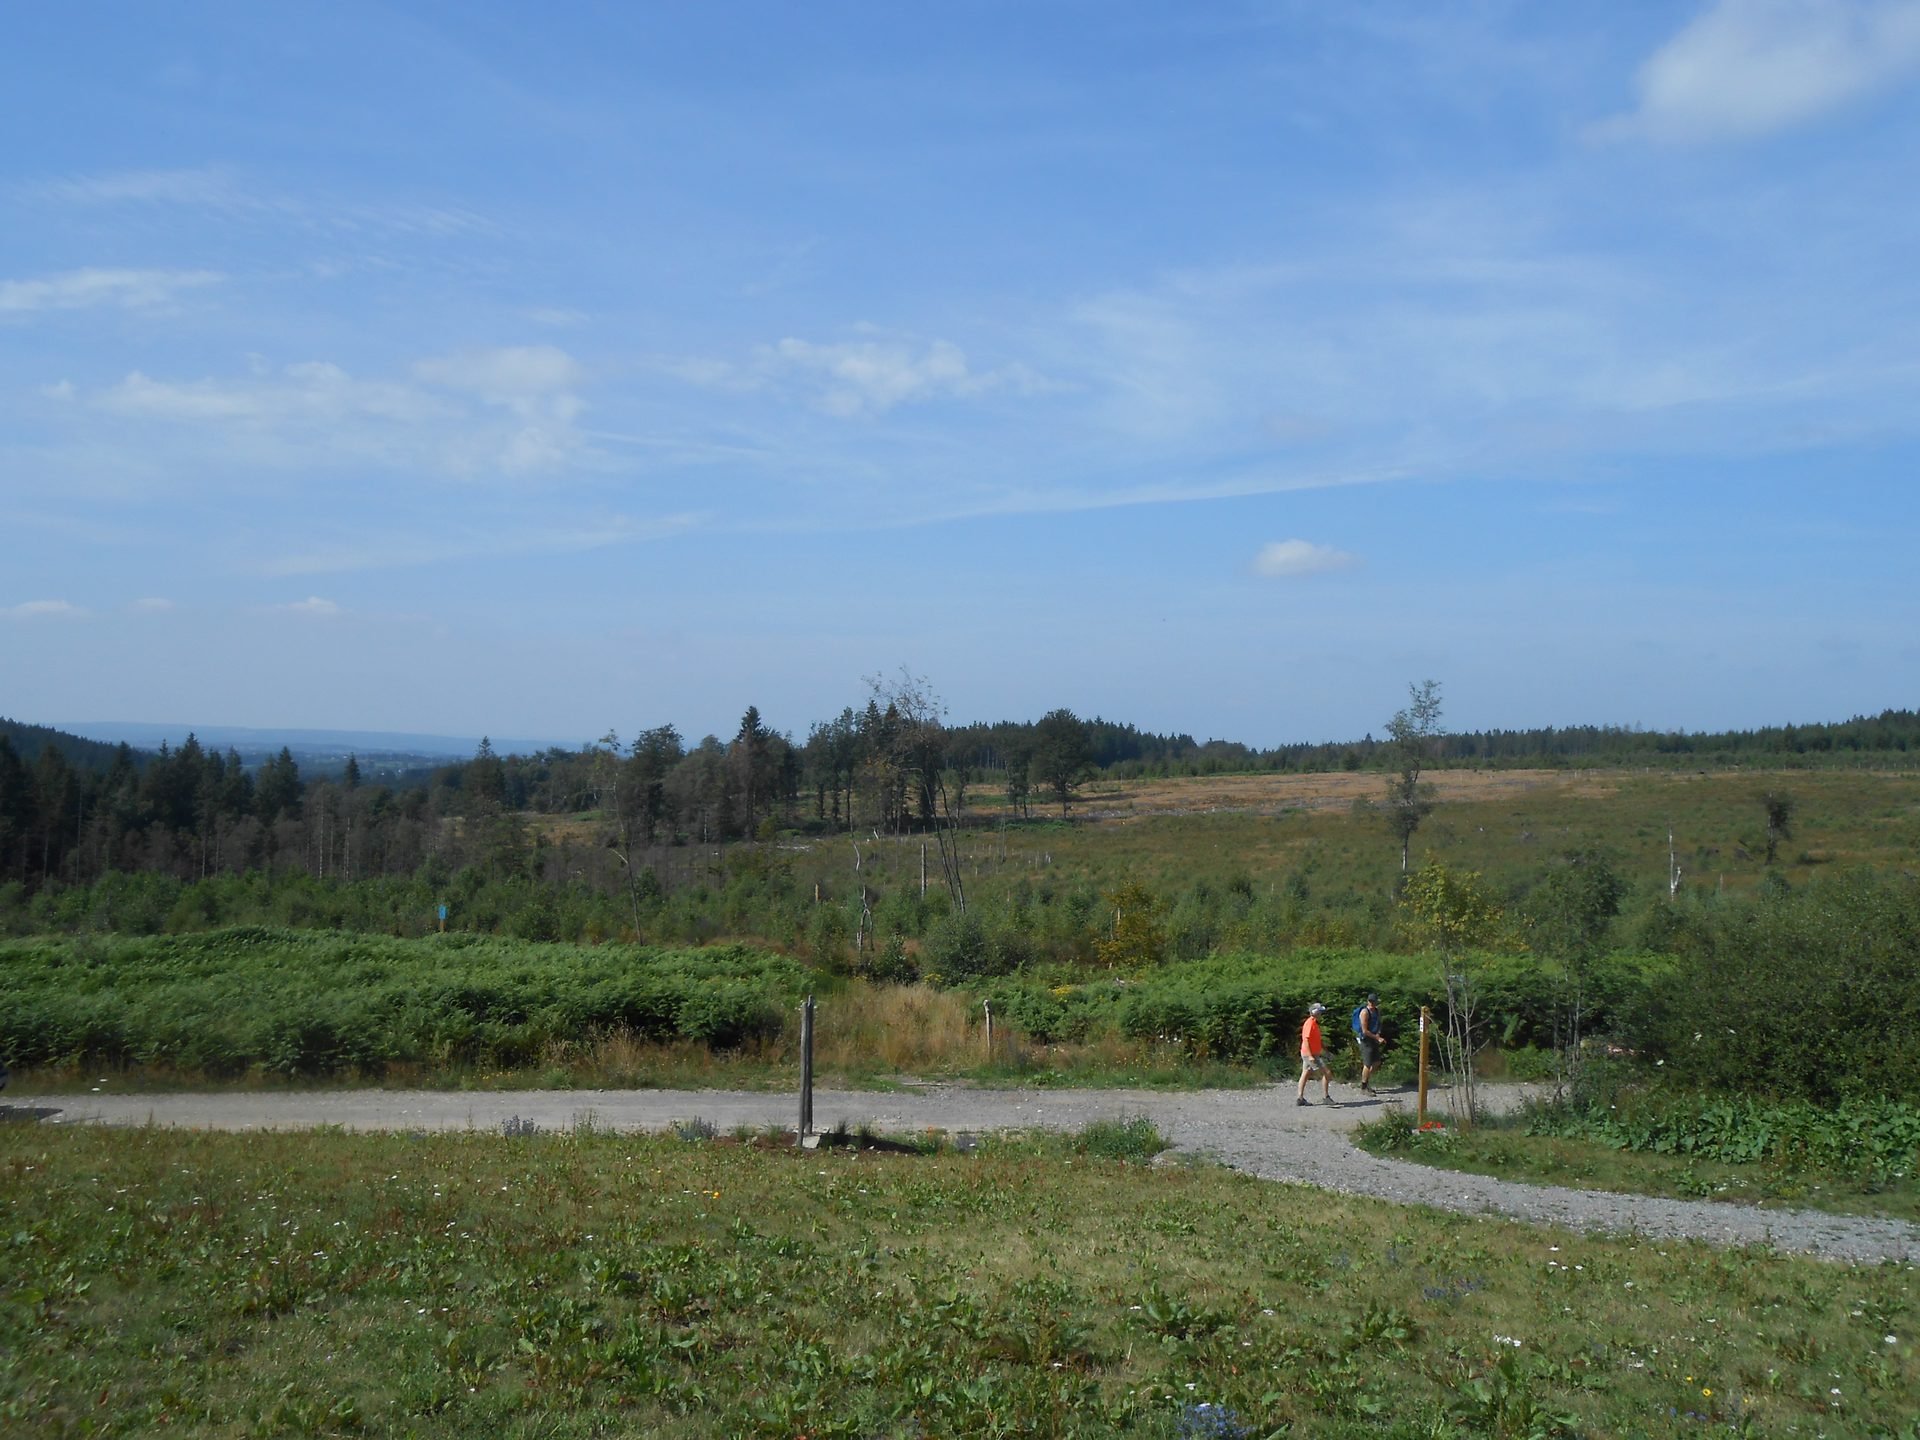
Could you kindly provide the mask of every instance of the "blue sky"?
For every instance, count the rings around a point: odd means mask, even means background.
[[[1711,728],[1827,718],[1920,702],[1914,470],[1920,437],[1920,0],[1722,0],[1666,5],[426,5],[30,7],[11,16],[0,75],[0,712],[42,722],[114,719],[586,737],[666,722],[729,733],[748,702],[798,733],[903,666],[926,677],[958,720],[1076,711],[1260,743],[1377,733],[1415,678],[1439,678],[1457,728],[1594,722]]]

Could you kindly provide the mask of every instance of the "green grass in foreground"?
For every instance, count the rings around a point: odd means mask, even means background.
[[[1408,1135],[1406,1121],[1382,1121],[1363,1127],[1355,1138],[1362,1148],[1439,1167],[1519,1181],[1634,1194],[1720,1201],[1772,1208],[1806,1208],[1846,1214],[1876,1215],[1920,1223],[1920,1183],[1910,1174],[1873,1176],[1824,1167],[1805,1167],[1777,1162],[1737,1164],[1694,1156],[1625,1150],[1588,1139],[1526,1133],[1524,1115],[1484,1121],[1470,1130]]]
[[[967,1156],[762,1151],[747,1145],[614,1136],[356,1136],[43,1129],[0,1125],[0,1430],[9,1435],[828,1436],[1177,1436],[1192,1405],[1230,1406],[1239,1434],[1380,1437],[1726,1434],[1906,1437],[1920,1379],[1911,1266],[1854,1267],[1697,1245],[1592,1239],[1273,1186],[1215,1168],[1152,1167],[1074,1156],[1072,1140],[1008,1140]],[[1149,1137],[1118,1134],[1095,1146],[1138,1155]]]

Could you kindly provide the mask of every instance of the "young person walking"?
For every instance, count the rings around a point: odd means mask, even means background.
[[[1330,1104],[1331,1069],[1324,1053],[1324,1042],[1318,1018],[1326,1012],[1326,1006],[1317,1002],[1312,1005],[1302,1028],[1301,1041],[1301,1056],[1302,1068],[1298,1086],[1296,1104],[1303,1107],[1309,1104],[1305,1093],[1309,1078],[1317,1072],[1323,1087],[1323,1103]]]

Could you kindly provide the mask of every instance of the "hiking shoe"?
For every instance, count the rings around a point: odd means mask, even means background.
[[[1303,1097],[1297,1097],[1296,1101],[1296,1105],[1302,1107],[1308,1106],[1310,1102]]]

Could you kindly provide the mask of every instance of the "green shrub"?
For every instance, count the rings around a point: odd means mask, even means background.
[[[927,949],[931,970],[949,984],[1010,973],[1024,957],[1024,952],[1008,932],[990,932],[976,909],[950,914],[933,927],[928,936]]]
[[[1623,1150],[1693,1156],[1732,1164],[1773,1163],[1796,1169],[1824,1170],[1882,1180],[1913,1175],[1920,1166],[1920,1106],[1908,1101],[1885,1099],[1852,1101],[1836,1105],[1798,1101],[1771,1103],[1740,1096],[1705,1096],[1661,1090],[1617,1092],[1613,1103],[1540,1107],[1527,1118],[1528,1134],[1584,1139]]]
[[[907,950],[903,935],[895,933],[876,951],[865,957],[856,967],[856,973],[869,981],[887,984],[912,984],[919,979],[919,968]]]
[[[743,946],[678,951],[619,946],[578,948],[453,935],[413,940],[242,927],[190,936],[57,940],[0,943],[0,1053],[17,1065],[153,1063],[222,1078],[253,1069],[296,1077],[369,1072],[400,1062],[517,1066],[536,1061],[550,1043],[581,1041],[609,1031],[729,1049],[780,1032],[784,1007],[805,991],[807,971],[791,961]]]
[[[1200,1057],[1243,1063],[1279,1059],[1289,1062],[1297,1053],[1300,1028],[1311,1002],[1327,1003],[1331,1013],[1322,1021],[1327,1040],[1337,1057],[1350,1052],[1349,1012],[1369,992],[1379,993],[1388,1041],[1387,1073],[1394,1076],[1409,1068],[1422,1004],[1445,1013],[1431,960],[1340,949],[1301,949],[1278,955],[1229,955],[1157,967],[1136,975],[1059,986],[1033,974],[1009,975],[981,988],[996,1012],[1040,1043],[1083,1040],[1104,1033],[1178,1046]],[[1514,1065],[1551,1070],[1543,1049],[1552,1043],[1560,983],[1556,971],[1527,956],[1489,956],[1482,1014]],[[1590,1029],[1603,1033],[1628,1012],[1643,1013],[1650,980],[1670,963],[1660,957],[1616,955],[1595,964]]]
[[[1097,1158],[1127,1161],[1147,1161],[1168,1148],[1170,1143],[1161,1136],[1150,1119],[1143,1115],[1123,1119],[1101,1120],[1088,1123],[1074,1137],[1074,1148],[1077,1153]]]
[[[1725,915],[1706,937],[1697,954],[1651,989],[1649,1007],[1634,1021],[1635,1041],[1679,1083],[1690,1088],[1822,1101],[1847,1096],[1920,1096],[1920,881],[1861,874],[1822,879]]]

